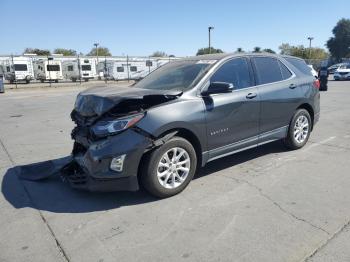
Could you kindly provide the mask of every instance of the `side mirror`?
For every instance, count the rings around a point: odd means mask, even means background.
[[[232,83],[222,82],[211,82],[209,86],[206,91],[203,92],[203,95],[217,94],[224,93],[228,93],[233,91],[234,89],[234,87]]]

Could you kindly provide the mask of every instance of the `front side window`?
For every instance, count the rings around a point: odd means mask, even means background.
[[[137,67],[135,66],[131,66],[130,69],[131,72],[136,72],[137,71]]]
[[[60,66],[58,65],[47,65],[47,71],[60,71]]]
[[[246,58],[236,58],[231,60],[230,60],[222,65],[213,75],[210,80],[210,82],[223,82],[232,83],[235,89],[240,89],[250,87],[254,85],[250,75],[248,62]]]
[[[14,67],[15,71],[27,71],[27,65],[25,64],[14,64]]]
[[[91,65],[82,65],[82,70],[85,71],[91,71]]]
[[[281,81],[283,80],[281,69],[278,60],[274,58],[268,57],[254,57],[253,60],[255,65],[258,84],[260,85],[265,84]]]
[[[67,69],[69,70],[67,71],[73,71],[73,65],[69,65]]]

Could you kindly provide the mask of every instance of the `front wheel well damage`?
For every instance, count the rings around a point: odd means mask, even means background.
[[[181,128],[177,128],[179,129],[172,129],[165,132],[158,136],[154,141],[153,145],[151,149],[147,149],[141,158],[138,169],[138,177],[140,177],[141,173],[140,171],[144,168],[148,158],[151,152],[156,148],[160,146],[170,139],[175,136],[183,138],[190,142],[194,148],[196,153],[197,159],[197,163],[198,167],[201,166],[202,160],[202,147],[199,140],[195,134],[191,131],[187,129]]]

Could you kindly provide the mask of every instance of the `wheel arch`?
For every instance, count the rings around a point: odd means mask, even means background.
[[[313,131],[314,121],[314,110],[312,106],[308,103],[304,103],[300,105],[297,109],[297,110],[299,109],[303,109],[307,110],[310,115],[312,123],[311,131],[312,129]]]
[[[195,134],[194,132],[188,129],[181,127],[183,128],[176,128],[170,129],[161,133],[159,136],[157,136],[155,140],[163,138],[168,135],[173,133],[175,135],[171,135],[170,139],[175,136],[183,138],[187,140],[193,147],[196,153],[197,161],[197,167],[199,167],[202,165],[203,157],[202,158],[203,147],[199,139]],[[145,152],[141,158],[138,169],[138,176],[140,176],[140,171],[144,166],[146,160],[147,162],[147,158],[149,154],[152,150],[151,151]]]

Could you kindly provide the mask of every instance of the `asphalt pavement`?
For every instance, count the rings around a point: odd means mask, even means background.
[[[41,182],[20,181],[16,175],[16,166],[67,156],[73,147],[70,135],[73,124],[69,116],[77,93],[86,87],[77,85],[54,88],[31,88],[16,90],[7,90],[5,94],[0,94],[0,261],[94,261],[98,262],[117,261],[277,261],[350,261],[350,82],[329,81],[329,92],[321,92],[321,118],[314,130],[308,143],[302,150],[288,152],[279,141],[214,161],[201,169],[185,191],[175,197],[159,200],[143,192],[90,193],[73,190],[57,177]]]

